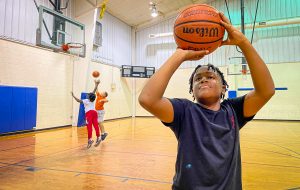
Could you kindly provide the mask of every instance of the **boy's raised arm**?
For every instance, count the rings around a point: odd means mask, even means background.
[[[79,103],[83,103],[83,101],[77,98],[73,93],[72,91],[71,93],[72,97]]]
[[[100,84],[100,80],[99,79],[94,81],[95,82],[95,86],[93,92],[91,93],[95,93],[97,89],[99,84]]]
[[[223,15],[225,14],[219,13],[223,21],[220,21],[226,29],[228,33],[228,40],[223,41],[222,45],[237,45],[242,51],[247,61],[250,70],[253,83],[254,87],[254,90],[249,92],[245,97],[244,106],[244,116],[249,117],[254,115],[267,103],[270,98],[274,95],[275,91],[274,83],[271,75],[266,65],[255,49],[246,37],[239,31],[231,25],[229,20]]]
[[[149,80],[144,87],[139,97],[139,102],[144,108],[162,121],[167,122],[172,122],[174,114],[172,104],[168,99],[163,97],[163,95],[171,77],[179,66],[186,60],[198,60],[204,57],[208,52],[206,51],[196,51],[177,49],[175,52],[161,67]]]

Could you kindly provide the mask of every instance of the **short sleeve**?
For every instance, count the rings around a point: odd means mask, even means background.
[[[87,105],[89,101],[88,99],[83,99],[82,101],[84,105]]]
[[[175,98],[173,99],[169,99],[173,107],[174,113],[174,117],[173,122],[169,123],[162,122],[164,125],[170,127],[171,129],[175,134],[177,138],[178,138],[181,128],[181,124],[184,117],[185,110],[188,100],[184,99],[179,99]]]
[[[256,115],[254,115],[250,117],[244,117],[244,111],[243,113],[245,95],[243,96],[241,96],[236,98],[228,99],[229,102],[232,106],[236,114],[239,126],[240,126],[240,130],[248,121],[251,121],[254,117]]]

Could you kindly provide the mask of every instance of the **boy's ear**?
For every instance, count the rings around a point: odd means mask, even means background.
[[[222,94],[226,95],[225,94],[227,90],[226,87],[226,85],[222,85]]]
[[[193,100],[194,102],[195,98],[193,91],[192,90],[192,95]]]
[[[221,99],[224,99],[225,98],[225,94],[227,90],[226,87],[226,85],[222,85]]]

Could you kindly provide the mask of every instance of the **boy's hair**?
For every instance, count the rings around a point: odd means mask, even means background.
[[[190,87],[189,92],[191,95],[193,92],[193,79],[196,72],[200,67],[207,66],[209,71],[211,68],[213,71],[218,73],[218,74],[221,78],[222,82],[223,83],[221,84],[226,86],[226,90],[225,88],[226,91],[229,86],[225,79],[223,73],[218,69],[220,68],[213,66],[215,65],[209,64],[205,65],[198,65],[193,72],[189,80]],[[221,94],[221,99],[224,99],[225,94]],[[195,98],[194,99],[195,101]]]
[[[96,100],[96,95],[93,93],[88,93],[88,100],[89,98],[90,102],[94,102],[95,98]]]

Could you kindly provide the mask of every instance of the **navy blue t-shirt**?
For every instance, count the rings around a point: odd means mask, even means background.
[[[243,110],[244,96],[236,98],[223,100],[219,111],[213,111],[202,107],[198,104],[186,99],[170,99],[174,110],[174,121],[171,123],[163,123],[170,127],[175,134],[178,141],[178,151],[176,165],[176,173],[173,180],[172,190],[242,190],[241,173],[241,164],[239,138],[239,129],[254,117],[246,118],[243,117]]]

